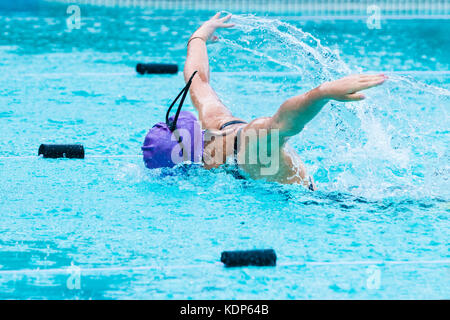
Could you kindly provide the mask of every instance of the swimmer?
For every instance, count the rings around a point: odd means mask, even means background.
[[[279,108],[274,115],[255,119],[249,122],[234,116],[222,102],[210,84],[209,62],[206,43],[217,38],[214,34],[217,29],[234,27],[229,21],[232,15],[222,16],[218,13],[193,33],[187,44],[187,56],[184,68],[184,76],[187,84],[184,90],[182,101],[175,117],[168,118],[170,107],[166,117],[166,125],[170,126],[177,122],[173,129],[185,128],[187,133],[194,135],[202,129],[201,139],[190,139],[192,155],[187,160],[201,161],[206,169],[217,168],[232,163],[243,176],[253,179],[263,179],[284,184],[301,184],[312,190],[316,189],[297,153],[287,146],[288,140],[302,131],[306,124],[313,119],[330,100],[347,102],[364,100],[364,95],[359,91],[380,85],[388,78],[384,75],[351,75],[335,81],[326,82],[306,93],[288,99]],[[149,168],[161,167],[163,162],[173,166],[173,154],[173,144],[182,144],[183,136],[170,140],[177,140],[171,144],[158,147],[155,141],[168,141],[161,138],[163,124],[152,134],[148,133],[144,146],[144,160]],[[179,110],[186,95],[189,90],[192,102],[198,112],[201,128],[197,128],[191,121],[195,118],[190,112]],[[163,148],[166,153],[172,154],[172,159],[158,159],[158,154],[153,151]],[[188,149],[186,141],[180,148],[180,155]]]

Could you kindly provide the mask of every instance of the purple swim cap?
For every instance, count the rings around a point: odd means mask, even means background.
[[[180,111],[176,125],[176,129],[173,133],[165,122],[160,122],[154,125],[149,131],[146,136],[142,148],[143,154],[143,158],[146,167],[152,169],[164,167],[172,167],[185,161],[198,162],[202,162],[203,150],[203,133],[200,125],[195,115],[187,111]],[[174,116],[169,118],[170,122],[174,120]]]
[[[186,161],[197,162],[201,162],[203,154],[203,133],[195,115],[190,112],[181,110],[183,104],[190,87],[193,78],[197,72],[196,70],[190,78],[186,85],[174,100],[168,109],[166,115],[166,121],[155,124],[149,131],[146,136],[142,147],[143,157],[146,167],[152,169],[164,167],[173,167],[178,164]],[[176,102],[182,96],[175,116],[169,117],[172,108]]]

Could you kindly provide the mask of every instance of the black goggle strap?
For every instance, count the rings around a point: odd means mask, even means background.
[[[174,100],[168,109],[166,115],[166,123],[171,131],[175,131],[177,121],[182,107],[188,91],[192,82],[193,77],[194,77],[197,72],[196,70],[192,75],[188,81],[186,85],[180,92]],[[173,120],[173,121],[169,122],[169,115],[172,108],[181,95],[183,95],[178,106],[177,111]]]

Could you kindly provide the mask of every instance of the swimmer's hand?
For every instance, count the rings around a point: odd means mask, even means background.
[[[191,37],[191,39],[195,37],[199,37],[205,41],[215,41],[219,38],[213,35],[215,31],[220,28],[230,28],[235,25],[227,22],[231,19],[232,15],[230,14],[226,16],[221,18],[221,12],[217,12],[211,19],[207,21],[198,29],[194,33]]]
[[[317,88],[321,93],[325,99],[331,99],[344,102],[351,101],[359,101],[364,99],[366,97],[362,94],[358,92],[363,90],[380,85],[388,78],[383,74],[378,75],[353,75],[342,78],[338,80],[324,83]]]

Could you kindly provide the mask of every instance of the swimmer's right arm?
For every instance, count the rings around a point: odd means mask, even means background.
[[[184,72],[184,73],[186,83],[194,71],[198,71],[198,76],[194,80],[200,79],[209,84],[209,65],[208,56],[206,48],[206,41],[213,41],[219,39],[214,34],[217,29],[222,28],[230,28],[235,25],[231,23],[228,23],[231,18],[231,14],[221,17],[221,13],[217,12],[212,18],[205,22],[193,33],[188,42],[188,49]]]
[[[344,101],[344,102],[353,101],[359,101],[365,98],[359,91],[367,89],[382,84],[387,78],[384,74],[377,75],[353,75],[345,77],[335,81],[324,83],[318,87],[306,93],[289,99],[283,103],[275,115],[270,118],[270,128],[279,130],[280,138],[284,140],[299,133],[309,121],[310,121],[318,114],[325,104],[331,100]]]

